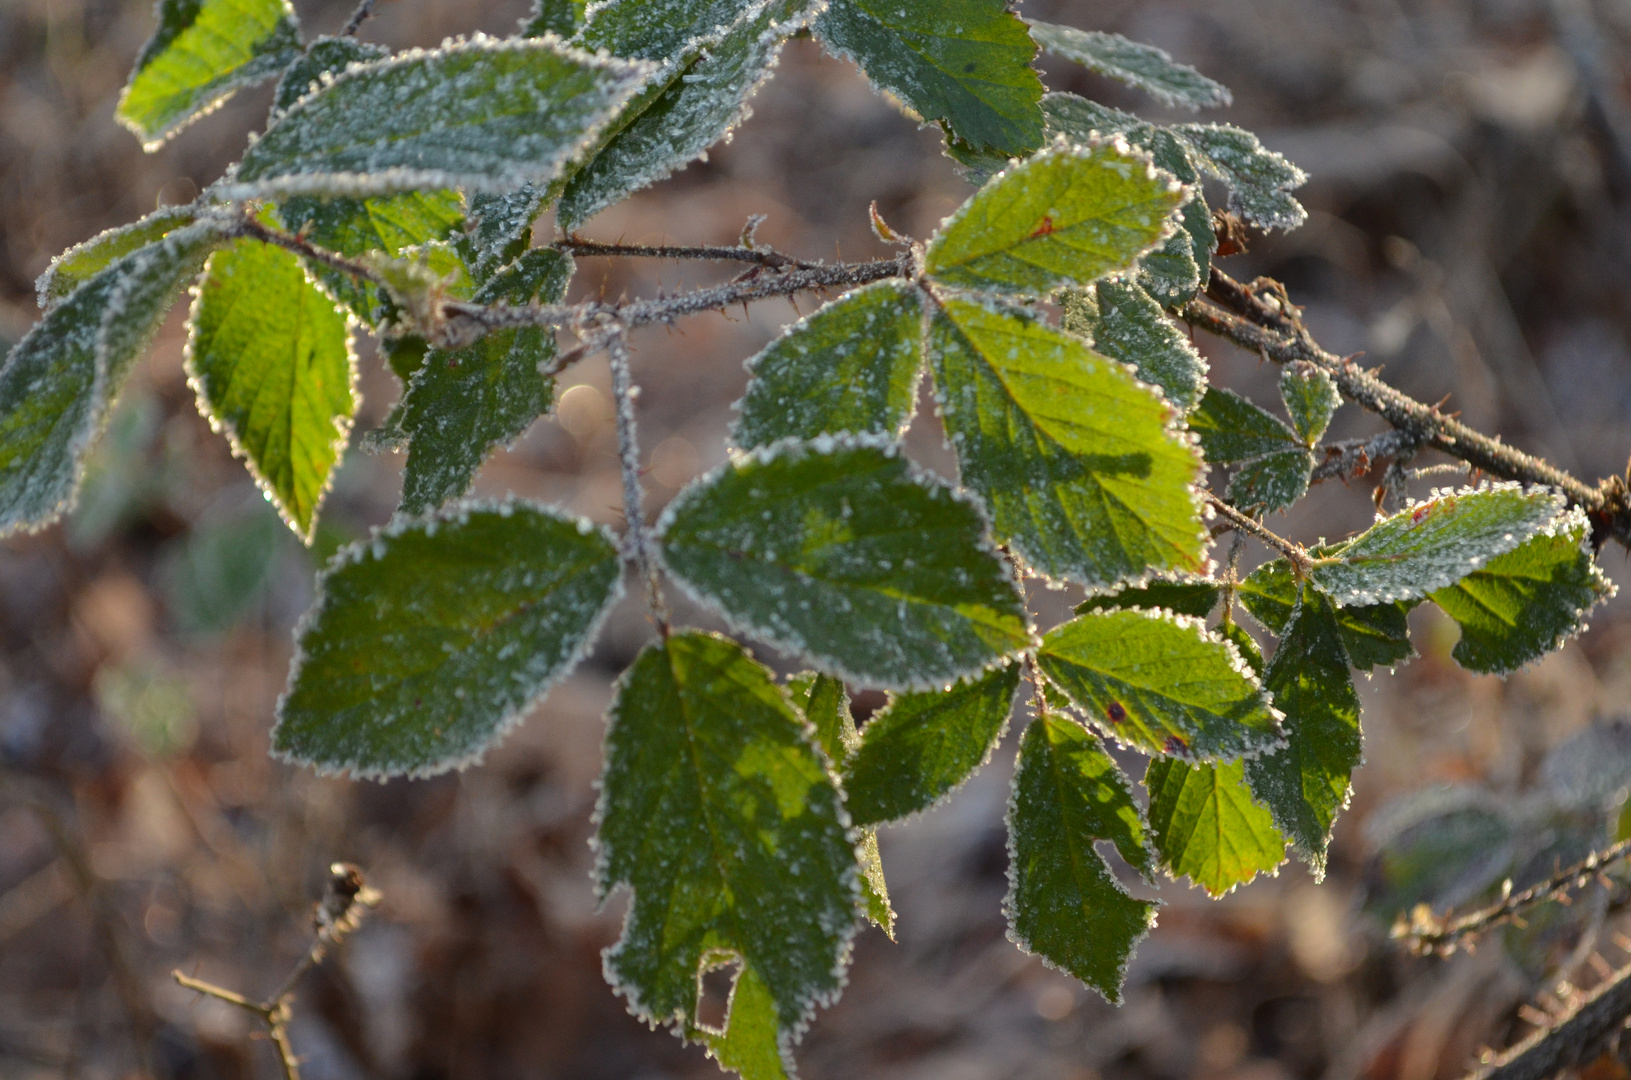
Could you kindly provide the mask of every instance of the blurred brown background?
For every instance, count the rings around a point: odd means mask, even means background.
[[[429,781],[356,784],[316,778],[266,757],[271,712],[319,558],[390,516],[400,459],[349,454],[329,502],[316,556],[298,546],[191,405],[178,309],[124,396],[72,521],[0,549],[0,1077],[128,1077],[138,1072],[132,1030],[149,1033],[155,1070],[176,1077],[271,1077],[274,1059],[243,1014],[175,987],[172,967],[257,995],[271,991],[305,944],[308,909],[333,859],[356,860],[385,895],[381,910],[341,955],[302,984],[293,1036],[310,1078],[657,1078],[719,1075],[701,1053],[630,1018],[600,978],[598,950],[616,937],[623,900],[595,912],[586,844],[608,683],[644,642],[649,628],[632,602],[618,612],[590,661],[478,769]],[[1631,0],[1179,0],[1028,3],[1026,13],[1149,40],[1233,87],[1236,105],[1213,116],[1254,129],[1310,172],[1307,227],[1258,242],[1229,271],[1283,277],[1325,346],[1381,365],[1396,384],[1591,479],[1623,469],[1631,448]],[[1567,933],[1526,967],[1491,946],[1447,961],[1409,959],[1362,910],[1376,807],[1434,783],[1481,783],[1499,800],[1527,797],[1547,749],[1631,705],[1631,607],[1622,599],[1597,612],[1583,639],[1507,681],[1469,676],[1449,661],[1454,625],[1417,613],[1418,660],[1362,683],[1368,756],[1321,886],[1298,863],[1215,904],[1182,883],[1163,882],[1160,926],[1138,951],[1120,1010],[1020,954],[1003,936],[1003,811],[1014,736],[950,804],[883,834],[883,855],[899,916],[899,942],[862,933],[845,998],[813,1027],[799,1055],[804,1077],[1432,1080],[1460,1075],[1480,1044],[1506,1045],[1561,964],[1590,986],[1589,949]],[[164,204],[188,201],[239,153],[269,104],[270,88],[244,93],[149,157],[111,117],[119,88],[152,23],[149,0],[0,0],[0,342],[14,342],[37,318],[32,282],[58,250]],[[865,224],[870,200],[896,229],[923,237],[968,194],[937,142],[870,92],[857,72],[798,40],[732,142],[680,175],[591,222],[588,236],[635,241],[730,242],[751,213],[768,215],[758,238],[807,257],[882,253]],[[796,312],[781,301],[640,337],[641,423],[654,502],[723,458],[721,439],[746,378],[740,364]],[[618,486],[604,361],[574,368],[557,414],[485,469],[477,490],[540,497],[615,522]],[[509,33],[522,0],[385,0],[363,35],[401,47],[474,30]],[[1369,490],[1330,483],[1279,525],[1294,537],[1339,536],[1368,522]],[[586,261],[577,293],[645,294],[711,279],[698,268]],[[1217,380],[1272,402],[1274,371],[1206,341]],[[1160,118],[1146,101],[1084,73],[1049,64],[1049,83]],[[397,388],[363,345],[364,430],[382,416]],[[296,2],[307,33],[336,31],[350,2]],[[910,436],[915,455],[942,470],[949,462],[927,415]],[[1334,438],[1377,430],[1350,407],[1339,412]]]

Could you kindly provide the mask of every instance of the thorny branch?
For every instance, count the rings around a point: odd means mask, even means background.
[[[1545,1080],[1566,1069],[1591,1062],[1624,1031],[1626,1018],[1631,1012],[1631,964],[1616,972],[1603,983],[1580,997],[1569,1013],[1503,1053],[1491,1057],[1468,1074],[1465,1080]]]
[[[1234,529],[1248,533],[1286,556],[1299,579],[1305,578],[1313,567],[1314,559],[1306,549],[1277,535],[1253,518],[1245,514],[1214,494],[1207,492],[1206,497],[1209,503]]]
[[[719,261],[740,261],[776,269],[788,268],[812,269],[819,265],[791,257],[766,247],[743,245],[715,246],[673,246],[606,243],[569,236],[550,245],[557,250],[578,257],[602,256],[609,257],[643,257],[672,260]]]
[[[1610,538],[1631,550],[1631,491],[1624,477],[1609,477],[1593,487],[1544,461],[1475,431],[1452,416],[1407,396],[1349,359],[1327,352],[1314,341],[1279,284],[1262,278],[1247,286],[1214,269],[1204,300],[1197,298],[1179,312],[1185,321],[1281,364],[1304,360],[1326,372],[1347,399],[1382,417],[1406,438],[1405,448],[1434,448],[1496,478],[1552,486],[1586,511],[1592,522],[1593,540],[1599,546]]]
[[[292,1019],[293,991],[300,979],[324,959],[328,951],[359,926],[365,909],[375,906],[380,900],[379,893],[367,885],[360,870],[352,864],[334,863],[323,901],[314,905],[313,920],[315,932],[312,943],[274,994],[261,1003],[238,993],[186,975],[177,969],[171,974],[178,984],[255,1014],[266,1025],[269,1037],[276,1049],[284,1080],[300,1080],[299,1062],[288,1036],[288,1025]]]
[[[637,390],[633,385],[630,371],[631,361],[624,326],[613,323],[603,336],[612,376],[626,521],[627,555],[636,563],[644,579],[648,606],[664,636],[668,633],[669,620],[653,555],[650,549],[650,538],[644,514],[634,407]]]

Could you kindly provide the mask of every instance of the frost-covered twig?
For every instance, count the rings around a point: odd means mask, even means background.
[[[627,531],[626,538],[628,550],[644,579],[648,605],[664,637],[668,632],[669,620],[649,540],[643,507],[643,494],[640,477],[639,452],[634,411],[634,399],[639,391],[632,384],[630,356],[624,327],[614,323],[605,335],[604,342],[611,371]]]
[[[1505,895],[1498,903],[1453,919],[1435,916],[1426,905],[1418,905],[1407,915],[1401,915],[1391,931],[1392,938],[1405,940],[1411,949],[1420,954],[1452,952],[1461,940],[1515,919],[1524,910],[1537,904],[1557,898],[1571,888],[1581,887],[1597,876],[1607,866],[1631,856],[1631,840],[1624,840],[1591,855],[1520,892]]]
[[[381,286],[386,284],[371,266],[310,243],[302,236],[267,226],[247,212],[230,228],[229,235],[256,239],[278,246],[353,277],[360,278]]]
[[[1603,983],[1581,997],[1567,1014],[1510,1049],[1483,1062],[1463,1080],[1546,1080],[1564,1070],[1591,1062],[1624,1030],[1627,1016],[1631,1014],[1631,964],[1613,974]]]
[[[376,0],[361,0],[340,33],[341,37],[355,36],[362,26],[373,13]]]
[[[1411,445],[1410,436],[1397,429],[1391,429],[1366,439],[1352,439],[1328,444],[1323,447],[1324,458],[1312,471],[1310,482],[1317,483],[1330,479],[1365,475],[1376,461],[1397,456]]]
[[[1589,514],[1596,543],[1611,539],[1631,549],[1631,491],[1624,477],[1608,477],[1593,487],[1544,461],[1475,431],[1455,418],[1398,391],[1347,358],[1339,357],[1320,348],[1303,326],[1295,308],[1284,299],[1283,287],[1261,279],[1249,287],[1214,269],[1204,299],[1193,300],[1180,311],[1185,321],[1283,365],[1297,360],[1311,363],[1329,375],[1346,398],[1382,417],[1418,447],[1437,449],[1496,478],[1552,486]]]
[[[1207,492],[1206,497],[1211,506],[1226,519],[1233,528],[1250,534],[1286,556],[1299,578],[1306,577],[1313,565],[1313,558],[1305,548],[1281,537],[1214,494]]]
[[[676,246],[605,243],[570,236],[551,244],[556,250],[578,257],[643,257],[682,261],[735,261],[752,263],[776,269],[789,268],[811,269],[819,265],[785,255],[770,248],[742,245],[716,246]]]

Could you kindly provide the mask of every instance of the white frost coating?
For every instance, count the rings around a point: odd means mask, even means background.
[[[520,509],[574,525],[580,536],[596,531],[615,552],[616,540],[606,528],[558,509],[510,495],[501,500],[469,499],[458,501],[416,518],[395,514],[384,526],[374,527],[369,536],[340,548],[317,577],[313,603],[297,622],[293,632],[293,650],[287,686],[278,699],[274,711],[273,744],[292,689],[308,658],[303,643],[326,611],[331,598],[325,584],[342,568],[370,559],[383,560],[388,554],[391,540],[416,531],[427,533],[437,524],[464,524],[475,514],[491,513],[508,518]],[[590,652],[604,622],[625,592],[622,574],[615,576],[605,601],[590,620],[575,648],[526,700],[501,714],[486,742],[471,753],[424,767],[405,769],[377,768],[358,759],[338,762],[316,761],[274,747],[269,751],[275,759],[311,768],[319,775],[345,776],[382,781],[396,777],[423,778],[480,764],[487,750],[501,742]]]
[[[1228,89],[1188,65],[1179,63],[1163,50],[1129,40],[1121,35],[1033,21],[1030,28],[1033,37],[1044,50],[1078,63],[1095,72],[1146,92],[1163,104],[1191,110],[1232,104],[1232,95]]]
[[[650,63],[594,55],[566,45],[553,34],[538,38],[496,40],[480,35],[433,50],[412,49],[378,61],[354,64],[293,105],[250,146],[240,163],[210,191],[220,199],[237,200],[304,194],[359,196],[391,194],[409,190],[462,188],[468,193],[504,194],[530,182],[544,186],[589,149],[654,68]],[[582,77],[585,83],[570,100],[552,98],[560,81]],[[521,133],[501,121],[527,117],[534,127]],[[358,143],[358,130],[376,132],[372,142]],[[540,85],[537,79],[551,73],[558,83]],[[499,125],[484,141],[483,127]],[[523,69],[528,59],[537,59],[531,71]],[[392,100],[374,101],[382,93]]]
[[[72,288],[83,283],[84,278],[70,286],[61,278],[76,260],[108,247],[122,248],[127,239],[142,246],[192,222],[201,214],[194,205],[164,207],[134,222],[108,229],[67,249],[51,260],[47,268],[36,280],[37,305],[43,310],[48,310],[65,298]],[[151,240],[139,240],[147,236]]]

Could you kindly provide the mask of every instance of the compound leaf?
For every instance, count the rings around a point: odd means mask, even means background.
[[[293,10],[287,0],[158,0],[156,32],[143,49],[116,109],[116,118],[143,141],[144,150],[154,151],[185,124],[212,110],[239,88],[274,76],[301,55],[301,44]]]
[[[1189,66],[1176,62],[1164,50],[1131,41],[1117,34],[1082,30],[1071,27],[1032,21],[1030,34],[1044,50],[1080,64],[1097,73],[1146,92],[1165,105],[1194,109],[1229,105],[1233,97],[1226,88]]]
[[[1154,579],[1141,586],[1130,586],[1115,592],[1091,596],[1075,608],[1076,615],[1090,611],[1135,608],[1150,610],[1167,610],[1205,620],[1216,605],[1222,589],[1218,583],[1206,580],[1170,580]]]
[[[1450,585],[1519,545],[1554,522],[1563,507],[1561,498],[1547,490],[1525,491],[1517,484],[1501,484],[1475,489],[1443,490],[1427,501],[1414,502],[1315,562],[1311,578],[1338,606],[1357,606],[1417,598]]]
[[[644,650],[622,678],[609,718],[599,805],[597,888],[602,897],[624,884],[634,892],[620,941],[604,953],[606,974],[636,1014],[649,1022],[694,1027],[699,972],[733,953],[761,980],[774,1009],[759,1012],[788,1041],[819,1004],[835,996],[857,916],[856,856],[837,788],[808,730],[768,671],[729,639],[694,631],[678,633]]]
[[[844,431],[900,437],[911,418],[921,367],[921,307],[918,292],[901,282],[884,281],[853,290],[792,326],[746,364],[752,376],[731,435],[736,445],[746,448],[765,445],[785,437],[807,438]]]
[[[1306,220],[1306,210],[1288,193],[1306,182],[1306,174],[1282,155],[1265,149],[1255,134],[1229,125],[1191,123],[1173,126],[1170,130],[1193,151],[1196,162],[1203,171],[1225,182],[1230,188],[1230,208],[1266,228],[1294,229]]]
[[[509,730],[585,654],[600,621],[620,594],[621,562],[616,545],[603,529],[532,503],[469,503],[423,519],[399,519],[341,551],[319,578],[319,598],[297,632],[297,653],[272,735],[273,751],[285,759],[360,777],[427,776],[472,763]]]
[[[218,193],[233,199],[303,194],[361,196],[462,187],[468,192],[507,193],[530,181],[543,186],[562,172],[596,137],[638,87],[649,68],[646,64],[584,54],[550,40],[481,38],[350,67],[284,112],[251,147]]]
[[[1033,567],[1048,576],[1102,588],[1156,570],[1200,570],[1206,538],[1193,485],[1199,475],[1198,453],[1175,431],[1171,408],[1123,365],[1092,352],[1078,338],[1018,313],[947,299],[933,314],[928,343],[943,420],[958,455],[963,481],[985,499],[998,540],[1013,544]]]
[[[945,285],[1013,295],[1046,296],[1067,285],[1084,285],[1104,275],[1127,268],[1171,233],[1173,212],[1186,198],[1186,190],[1121,144],[1105,143],[1084,147],[1057,146],[1008,169],[987,182],[943,226],[926,249],[924,267],[928,276]]]
[[[1334,382],[1328,374],[1313,365],[1296,364],[1283,368],[1280,379],[1280,392],[1293,426],[1305,446],[1314,447],[1323,435],[1334,412],[1341,402],[1340,395]]]
[[[1414,656],[1415,652],[1409,640],[1407,615],[1416,602],[1396,602],[1341,608],[1335,614],[1341,640],[1353,666],[1367,671],[1376,666],[1391,667]],[[1281,558],[1261,566],[1238,585],[1237,594],[1249,613],[1276,635],[1282,634],[1294,608],[1298,592],[1289,564]]]
[[[1165,397],[1185,414],[1196,406],[1206,392],[1208,365],[1187,338],[1141,286],[1116,277],[1097,282],[1094,288],[1096,302],[1090,318],[1077,323],[1088,335],[1096,351],[1134,366],[1142,380],[1160,387]]]
[[[974,146],[1023,155],[1043,143],[1043,120],[1038,104],[1044,89],[1031,64],[1037,50],[1024,23],[1003,0],[832,0],[814,28],[829,51],[854,61],[875,85],[899,98],[926,121],[941,121],[953,136]]]
[[[1047,633],[1037,657],[1043,671],[1096,726],[1119,741],[1151,753],[1201,760],[1231,759],[1262,752],[1282,742],[1277,715],[1257,678],[1234,644],[1211,632],[1198,619],[1156,611],[1125,609],[1087,612]]]
[[[1350,676],[1349,665],[1332,603],[1315,589],[1304,587],[1263,679],[1284,719],[1286,746],[1269,754],[1246,762],[1245,775],[1254,796],[1269,808],[1278,831],[1290,840],[1318,878],[1323,876],[1331,827],[1350,797],[1352,772],[1361,762],[1360,704]]]
[[[1022,603],[1000,557],[988,546],[980,512],[946,485],[913,470],[897,447],[875,438],[825,436],[806,442],[787,440],[750,453],[689,486],[671,504],[662,521],[663,561],[691,591],[758,636],[851,680],[900,690],[933,686],[984,669],[1032,642]]]
[[[541,374],[540,367],[555,358],[556,342],[552,329],[525,327],[496,330],[461,350],[430,349],[415,372],[403,398],[398,426],[408,439],[408,456],[403,475],[402,511],[414,515],[463,493],[494,447],[512,442],[549,408],[553,395],[553,380]],[[551,248],[532,248],[475,294],[476,303],[523,305],[537,297],[549,304],[562,298],[573,269],[573,259]]]
[[[930,808],[966,780],[987,761],[1006,728],[1021,675],[1019,665],[1010,664],[944,689],[897,695],[870,722],[844,768],[846,803],[854,820],[863,825],[900,819]]]
[[[1586,612],[1614,591],[1582,545],[1589,526],[1583,514],[1576,508],[1516,548],[1497,557],[1453,585],[1432,592],[1429,597],[1458,623],[1462,634],[1451,655],[1462,667],[1478,672],[1505,675],[1554,650],[1583,629]]]
[[[1153,871],[1143,819],[1121,770],[1089,731],[1069,719],[1049,714],[1032,721],[1023,738],[1008,811],[1010,888],[1004,905],[1012,937],[1022,948],[1083,981],[1114,1003],[1119,1003],[1126,964],[1134,947],[1154,923],[1158,904],[1128,896],[1093,844],[1108,839],[1130,864],[1146,875]]]
[[[47,526],[72,507],[89,448],[100,433],[133,362],[139,357],[185,283],[199,272],[213,247],[222,241],[217,222],[201,221],[178,229],[109,263],[57,304],[14,347],[0,366],[0,537],[19,529],[36,530]]]
[[[107,230],[65,251],[54,259],[36,282],[39,307],[47,309],[64,299],[81,285],[119,259],[162,238],[175,230],[191,224],[198,218],[197,206],[188,205],[162,208],[133,223]]]
[[[1286,840],[1276,831],[1270,811],[1254,799],[1244,777],[1245,762],[1189,764],[1166,757],[1151,760],[1144,781],[1150,794],[1149,821],[1155,848],[1164,866],[1175,876],[1186,876],[1216,898],[1263,873],[1271,873],[1285,860]]]
[[[244,239],[210,257],[192,310],[186,365],[202,411],[216,430],[223,431],[277,511],[303,541],[311,543],[319,507],[346,442],[357,406],[355,358],[350,346],[348,322],[331,297],[309,280],[297,255],[258,240]]]

